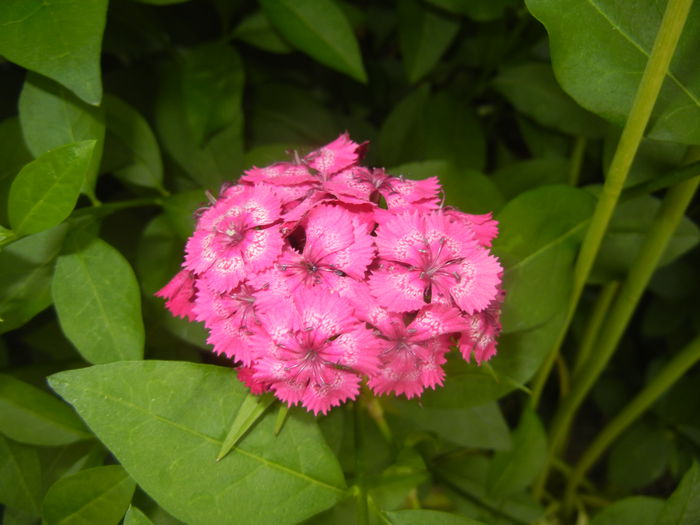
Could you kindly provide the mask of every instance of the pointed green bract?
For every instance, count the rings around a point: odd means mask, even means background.
[[[365,83],[367,79],[356,39],[351,27],[343,11],[331,0],[261,0],[261,4],[272,25],[279,31],[281,35],[295,47],[325,65],[346,74],[359,81]]]
[[[217,456],[217,461],[223,458],[238,442],[262,416],[268,407],[272,404],[275,399],[272,394],[260,395],[248,394],[245,398],[238,411],[227,435]]]
[[[585,108],[619,125],[624,123],[629,112],[651,50],[664,11],[656,2],[648,1],[635,2],[633,10],[624,9],[614,0],[527,0],[526,4],[533,15],[544,24],[548,32],[554,70],[562,87]],[[653,138],[690,144],[700,144],[700,129],[696,124],[700,118],[700,78],[697,74],[697,42],[700,25],[700,5],[696,2],[690,13],[648,127],[648,135]]]
[[[89,104],[98,105],[101,99],[102,89],[100,69],[100,58],[102,35],[104,29],[108,0],[92,0],[88,2],[76,2],[69,0],[4,0],[0,5],[0,54],[19,65],[53,79],[67,87]]]
[[[103,363],[121,360],[142,358],[144,347],[144,328],[141,312],[141,300],[138,282],[128,261],[114,248],[101,239],[95,239],[87,244],[82,243],[74,234],[66,240],[66,249],[71,251],[57,259],[52,286],[52,293],[61,328],[66,336],[76,347],[82,356],[91,363]]]
[[[110,465],[87,469],[60,479],[50,487],[43,502],[43,516],[48,525],[79,525],[87,523],[98,523],[106,525],[117,525],[127,510],[135,488],[135,483],[120,465]]]
[[[181,362],[142,361],[116,363],[56,374],[49,381],[52,387],[76,408],[79,414],[143,489],[166,510],[182,521],[193,524],[226,523],[235,515],[237,524],[293,524],[332,506],[345,495],[345,484],[336,458],[326,445],[313,417],[306,414],[296,414],[289,418],[279,437],[274,435],[274,415],[269,413],[260,420],[228,455],[217,463],[216,458],[226,434],[247,393],[229,368]]]
[[[0,432],[12,439],[23,443],[44,446],[60,446],[92,437],[76,414],[70,407],[55,397],[10,375],[0,374]]]
[[[14,180],[10,189],[8,208],[10,223],[14,231],[21,236],[39,232],[60,224],[71,212],[75,206],[90,163],[96,141],[88,140],[59,147],[44,154],[24,167]]]

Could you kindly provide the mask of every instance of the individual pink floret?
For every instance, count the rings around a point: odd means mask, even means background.
[[[444,214],[452,221],[454,221],[472,230],[478,243],[485,247],[490,248],[493,240],[498,234],[498,222],[492,218],[492,213],[478,215],[468,214],[455,209],[445,209]]]
[[[211,288],[218,291],[226,291],[234,289],[249,271],[260,271],[272,266],[282,250],[283,242],[279,228],[274,225],[280,218],[280,203],[274,192],[269,188],[264,186],[253,186],[218,201],[200,217],[195,232],[186,245],[185,268],[202,277]]]
[[[356,164],[360,158],[364,153],[364,145],[359,145],[351,140],[347,132],[342,134],[332,142],[307,155],[304,160],[306,164],[315,170],[325,179],[329,176],[340,171]]]
[[[290,405],[301,403],[315,413],[325,413],[332,407],[358,395],[361,375],[374,373],[379,365],[374,335],[352,313],[352,305],[347,300],[318,288],[298,290],[288,308],[269,311],[260,316],[263,331],[259,336],[257,344],[263,355],[254,365],[256,371],[254,378],[258,381],[268,383],[277,396]]]
[[[170,282],[161,289],[155,295],[166,300],[165,306],[174,315],[178,317],[187,318],[191,321],[195,320],[194,303],[196,293],[195,280],[194,275],[189,270],[181,270],[172,278]]]

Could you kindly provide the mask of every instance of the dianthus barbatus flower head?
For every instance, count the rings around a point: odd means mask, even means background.
[[[305,156],[294,153],[290,160],[247,170],[237,184],[227,186],[198,217],[196,229],[186,245],[183,269],[158,293],[172,314],[205,323],[213,350],[237,364],[239,379],[255,394],[271,392],[288,405],[300,404],[315,414],[326,413],[333,407],[357,397],[364,382],[376,395],[420,396],[426,388],[436,388],[444,383],[446,354],[459,351],[465,360],[480,364],[494,356],[500,328],[500,306],[503,300],[501,263],[489,250],[499,228],[491,214],[475,215],[442,206],[439,179],[411,180],[360,164],[366,148],[344,135]]]

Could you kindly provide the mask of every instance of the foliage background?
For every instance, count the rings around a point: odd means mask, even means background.
[[[554,373],[534,412],[528,387],[564,325],[576,257],[662,19],[665,2],[592,0],[373,0],[141,0],[4,0],[0,5],[0,264],[0,497],[4,523],[203,523],[468,523],[505,524],[573,522],[575,515],[592,523],[697,523],[700,518],[700,475],[692,463],[700,451],[700,372],[692,367],[614,442],[565,509],[562,488],[573,466],[602,428],[698,334],[698,204],[692,203],[671,239],[616,354],[585,401],[544,493],[531,492],[548,461],[546,428],[582,359],[576,352],[591,331],[591,311],[606,312],[605,300],[627,276],[661,205],[665,189],[699,174],[694,146],[700,144],[699,6],[691,9],[684,31]],[[233,452],[217,464],[214,458],[245,396],[227,365],[209,352],[202,327],[171,318],[153,295],[177,270],[196,209],[247,166],[265,164],[326,143],[346,129],[357,141],[371,141],[367,162],[416,179],[439,174],[447,203],[472,213],[494,212],[502,225],[495,249],[505,265],[504,331],[496,359],[482,368],[451,360],[445,387],[416,401],[366,398],[317,420],[295,409],[275,438],[276,407],[255,424]]]

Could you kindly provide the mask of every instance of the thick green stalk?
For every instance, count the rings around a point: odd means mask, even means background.
[[[597,339],[602,325],[606,317],[619,286],[619,281],[610,281],[604,285],[599,294],[594,305],[578,350],[576,354],[576,360],[574,370],[574,374],[580,371],[582,365],[590,355]]]
[[[633,161],[647,125],[665,77],[693,0],[669,0],[648,61],[610,167],[600,196],[575,265],[572,291],[566,318],[555,343],[535,378],[531,403],[534,408],[537,404],[575,312],[582,292],[589,275]]]
[[[601,330],[596,346],[596,351],[583,364],[580,372],[575,375],[570,393],[562,402],[553,419],[550,435],[550,455],[555,455],[560,451],[576,413],[579,407],[613,354],[661,257],[678,226],[700,182],[700,176],[671,188],[666,195],[627,278],[622,285],[608,317]]]
[[[626,429],[645,411],[671,387],[684,373],[700,360],[700,336],[698,336],[671,360],[651,382],[612,420],[606,426],[584,453],[568,478],[565,500],[565,508],[571,508],[575,491],[588,470],[600,457],[621,433]]]
[[[575,140],[570,162],[569,181],[569,185],[576,186],[578,185],[583,163],[587,140],[585,137],[577,137]]]

